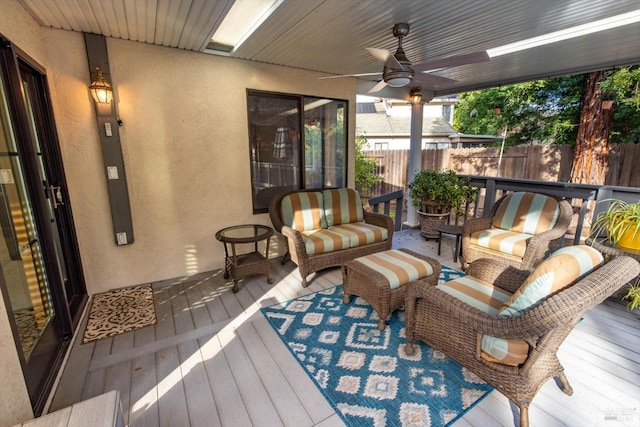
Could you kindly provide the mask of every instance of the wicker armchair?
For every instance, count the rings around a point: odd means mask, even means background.
[[[413,354],[413,340],[421,340],[455,360],[491,385],[519,407],[521,427],[528,427],[528,408],[536,393],[547,380],[557,378],[564,393],[571,395],[572,391],[556,353],[559,347],[585,312],[603,301],[619,288],[640,273],[640,264],[629,257],[618,257],[592,272],[576,283],[547,298],[544,302],[518,317],[506,318],[488,314],[465,303],[437,287],[411,286],[407,289],[406,310],[406,320],[407,354]],[[478,350],[480,337],[484,334],[502,338],[511,338],[526,341],[531,347],[525,362],[515,367],[487,360]],[[530,274],[490,259],[483,259],[471,264],[466,275],[484,280],[510,293],[515,292]]]
[[[501,198],[493,205],[488,215],[481,218],[475,218],[466,220],[463,226],[462,239],[462,264],[464,269],[475,260],[483,258],[489,258],[505,262],[514,267],[521,270],[532,270],[544,257],[551,243],[558,240],[564,236],[570,224],[572,216],[572,210],[569,202],[555,197],[532,193],[512,193]],[[514,229],[505,231],[515,231],[515,225],[520,224],[519,234],[527,238],[526,242],[521,242],[527,246],[523,254],[512,254],[499,245],[499,238],[497,243],[492,243],[487,247],[478,244],[483,233],[491,233],[498,229],[496,225],[496,216],[501,213],[499,209],[503,203],[514,200],[511,196],[524,195],[524,197],[547,197],[557,203],[558,213],[555,225],[548,229],[543,226],[533,233],[527,230],[523,233],[521,229],[527,218],[518,216],[514,220]],[[532,208],[537,216],[541,213]]]

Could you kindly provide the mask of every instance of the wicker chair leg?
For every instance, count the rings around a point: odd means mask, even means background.
[[[306,278],[306,276],[303,276],[301,282],[301,286],[304,288],[306,288],[308,285]]]
[[[565,374],[561,373],[557,378],[559,382],[559,386],[562,391],[566,394],[570,396],[573,394],[573,390],[567,379]]]
[[[378,328],[381,332],[382,331],[386,328],[386,316],[382,317],[383,316],[380,316],[378,324]]]
[[[287,251],[283,256],[281,260],[281,265],[283,265],[290,260],[290,254],[288,250]]]
[[[404,350],[406,355],[410,356],[414,354],[414,347],[412,343],[408,342],[405,344],[405,348]]]
[[[520,427],[529,427],[528,407],[526,407],[518,405],[520,413]]]
[[[345,304],[349,304],[350,302],[350,295],[346,293],[344,293],[343,300]]]

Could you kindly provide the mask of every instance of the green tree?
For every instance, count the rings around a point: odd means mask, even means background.
[[[566,144],[574,143],[577,133],[581,90],[584,76],[567,76],[548,80],[542,80],[466,93],[462,94],[455,110],[454,127],[461,133],[495,135],[503,136],[503,131],[507,131],[506,145],[515,145],[534,142]]]
[[[361,193],[367,193],[375,185],[379,183],[383,178],[376,173],[376,164],[375,159],[367,156],[362,152],[367,142],[366,135],[363,134],[356,137],[355,152],[355,185],[357,190]]]
[[[506,128],[507,132],[506,145],[514,145],[536,142],[545,144],[549,143],[574,145],[577,139],[581,108],[586,85],[586,75],[572,75],[465,93],[461,95],[455,111],[454,126],[459,132],[471,134],[484,134],[501,136]],[[601,90],[616,99],[609,138],[610,143],[640,142],[640,65],[635,65],[605,72],[604,77],[600,84]],[[501,107],[501,115],[494,115],[494,107]]]
[[[629,67],[625,67],[606,73],[605,80],[599,84],[604,98],[610,98],[615,101],[613,107],[613,115],[609,137],[610,143],[640,143],[640,65]]]

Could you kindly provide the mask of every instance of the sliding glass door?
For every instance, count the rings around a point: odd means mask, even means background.
[[[0,70],[0,224],[2,231],[0,242],[0,285],[12,326],[15,341],[35,415],[41,413],[71,337],[87,299],[70,208],[66,199],[66,187],[44,71],[9,43],[2,39]]]

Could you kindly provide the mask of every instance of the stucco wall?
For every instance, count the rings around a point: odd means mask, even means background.
[[[135,243],[125,246],[116,246],[114,239],[93,104],[88,94],[89,73],[82,34],[59,30],[43,29],[50,60],[48,70],[55,86],[54,108],[87,284],[90,294],[114,288],[176,277],[222,268],[224,248],[214,237],[216,230],[230,225],[246,223],[270,224],[267,214],[252,215],[246,93],[247,88],[279,92],[345,99],[350,101],[349,140],[353,142],[355,115],[355,83],[352,79],[318,80],[319,75],[311,72],[116,39],[107,39],[112,83],[114,87],[118,113],[125,125],[119,129],[122,144],[133,219]],[[348,157],[353,159],[353,147]]]
[[[82,34],[40,27],[15,0],[0,0],[0,32],[45,68],[49,79],[54,111],[88,290],[90,294],[124,286],[176,277],[221,268],[223,264],[223,246],[214,239],[215,232],[222,227],[242,223],[269,224],[268,215],[252,215],[246,104],[246,88],[345,99],[350,102],[349,127],[349,171],[353,170],[353,141],[355,133],[355,79],[318,80],[319,75],[311,72],[113,39],[107,40],[111,72],[119,114],[125,125],[120,130],[133,218],[135,243],[118,247],[114,241],[105,177],[93,104],[87,90],[90,77]],[[12,344],[0,347],[0,390],[11,390],[10,396],[0,399],[0,427],[30,418],[32,414],[16,351]],[[0,302],[0,337],[3,343],[12,341],[4,305]],[[349,172],[349,182],[353,186],[353,175]]]

